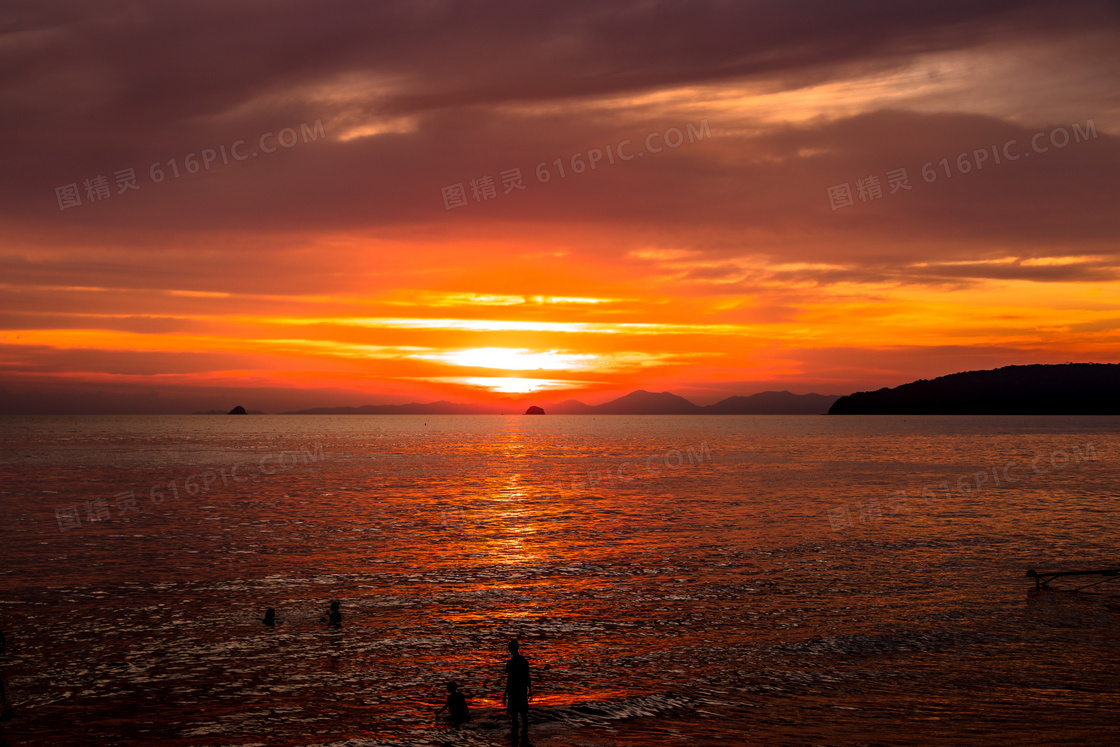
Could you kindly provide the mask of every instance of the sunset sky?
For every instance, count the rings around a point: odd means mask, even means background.
[[[17,0],[0,8],[0,189],[0,412],[182,412],[243,406],[271,412],[309,407],[528,396],[528,401],[604,401],[636,389],[675,392],[700,404],[770,389],[843,394],[961,371],[1027,363],[1120,362],[1120,8],[1116,2],[489,2],[234,2],[100,3]]]

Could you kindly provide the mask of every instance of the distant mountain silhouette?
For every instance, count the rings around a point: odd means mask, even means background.
[[[701,414],[705,410],[684,398],[667,392],[653,393],[642,390],[638,390],[609,402],[594,406],[590,406],[574,401],[570,412],[563,404],[549,406],[549,410],[555,414],[583,414],[628,415]]]
[[[822,395],[816,394],[798,395],[785,391],[777,392],[771,391],[748,396],[733,396],[706,407],[705,411],[714,414],[826,414],[834,403],[839,399],[839,395]]]
[[[599,405],[589,405],[573,399],[558,403],[545,403],[541,406],[545,411],[557,415],[677,415],[704,414],[825,414],[837,397],[814,394],[797,395],[786,392],[769,392],[748,396],[733,396],[707,407],[701,407],[680,396],[668,392],[656,393],[639,390]],[[504,400],[491,403],[459,404],[443,401],[424,404],[414,403],[395,405],[369,405],[353,407],[313,408],[284,414],[369,415],[381,414],[385,415],[506,414],[520,412],[525,403]]]
[[[546,403],[548,410],[554,414],[593,414],[597,411],[595,406],[585,404],[576,400],[566,400],[560,403]]]
[[[829,414],[1120,414],[1120,364],[1077,363],[1061,365],[1028,365],[1010,366],[993,370],[969,371],[870,392],[860,392],[838,399],[829,410]]]

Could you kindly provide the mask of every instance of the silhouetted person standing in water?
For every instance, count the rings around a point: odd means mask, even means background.
[[[271,627],[275,625],[276,621],[276,613],[274,608],[267,608],[264,617],[261,621],[265,626]]]
[[[511,746],[518,747],[518,716],[522,719],[521,734],[522,747],[529,747],[528,729],[529,725],[528,717],[529,701],[532,697],[532,686],[529,662],[518,653],[519,645],[516,640],[511,640],[507,646],[512,658],[506,663],[507,683],[502,699],[511,720]]]

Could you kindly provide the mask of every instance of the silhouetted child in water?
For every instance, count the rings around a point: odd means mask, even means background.
[[[276,623],[276,613],[274,608],[267,608],[264,617],[261,621],[265,625],[271,627]]]
[[[457,683],[451,681],[446,684],[446,688],[448,693],[446,703],[436,713],[437,717],[447,709],[451,723],[456,727],[470,720],[469,710],[466,701],[466,696],[457,691]]]
[[[529,725],[528,717],[529,701],[532,697],[532,686],[529,663],[526,658],[518,654],[519,646],[517,640],[511,640],[507,646],[512,658],[506,663],[507,685],[502,697],[503,706],[507,706],[507,712],[511,721],[511,743],[514,747],[518,746],[518,716],[522,719],[521,738],[522,747],[529,747],[528,729]]]
[[[333,601],[331,605],[326,617],[321,618],[320,622],[327,622],[330,627],[341,627],[342,623],[342,616],[339,608],[341,604],[337,601]]]

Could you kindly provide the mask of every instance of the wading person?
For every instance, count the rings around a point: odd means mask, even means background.
[[[519,654],[519,643],[512,639],[507,646],[512,658],[506,663],[507,683],[502,699],[511,720],[511,734],[510,738],[512,747],[518,747],[518,727],[519,715],[521,720],[521,747],[530,747],[528,732],[529,726],[528,714],[529,702],[532,697],[532,687],[529,662]]]
[[[471,720],[465,694],[457,691],[457,683],[452,681],[446,684],[447,694],[447,699],[443,707],[436,712],[437,719],[445,710],[449,713],[449,718],[453,726],[456,727]]]
[[[325,617],[321,618],[320,622],[326,622],[328,627],[337,628],[341,628],[342,624],[342,615],[340,611],[340,603],[337,601],[332,602],[328,611]]]

